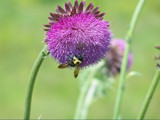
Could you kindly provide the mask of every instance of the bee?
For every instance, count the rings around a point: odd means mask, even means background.
[[[68,63],[62,64],[59,65],[58,68],[63,69],[64,68],[71,67],[75,67],[74,73],[74,77],[77,78],[79,73],[81,62],[82,64],[83,59],[83,55],[79,54],[80,55],[76,55],[71,57],[67,56],[68,60]]]

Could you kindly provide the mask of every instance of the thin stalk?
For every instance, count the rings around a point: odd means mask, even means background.
[[[160,69],[158,69],[155,74],[154,78],[153,79],[150,87],[147,94],[142,107],[140,113],[138,117],[138,120],[143,120],[144,118],[150,103],[153,95],[156,89],[156,87],[157,87],[160,80]]]
[[[84,104],[82,105],[81,114],[80,118],[78,119],[83,119],[83,120],[87,119],[88,110],[91,103],[93,99],[96,89],[98,85],[98,80],[95,79],[95,81],[94,79],[90,86],[84,100]]]
[[[136,24],[141,11],[146,0],[139,0],[139,2],[136,8],[131,21],[126,37],[126,42],[127,42],[125,51],[122,63],[120,76],[118,90],[116,99],[115,103],[114,114],[113,118],[116,119],[118,119],[120,111],[120,108],[121,104],[125,86],[126,72],[128,57],[130,49],[131,43],[131,39],[133,35],[133,33],[135,29]]]
[[[28,81],[26,91],[25,101],[24,112],[24,120],[28,120],[30,119],[31,103],[33,90],[36,77],[41,65],[43,61],[46,57],[48,54],[46,50],[46,45],[39,54],[32,68]]]
[[[105,63],[105,61],[103,61],[97,65],[94,69],[93,68],[91,72],[90,70],[90,73],[87,79],[86,80],[86,81],[82,87],[80,93],[78,101],[75,115],[74,119],[76,120],[82,118],[83,114],[82,113],[83,106],[85,99],[87,93],[90,86],[93,81],[93,79],[92,79],[96,73],[98,69],[99,70]]]

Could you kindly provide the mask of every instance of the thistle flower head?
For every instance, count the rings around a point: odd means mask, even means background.
[[[124,52],[126,47],[126,42],[124,40],[118,39],[112,39],[112,42],[110,46],[110,51],[105,58],[106,58],[106,63],[108,71],[111,76],[113,76],[119,73],[120,73],[121,66],[123,57],[124,56]],[[128,59],[127,69],[128,71],[130,67],[131,67],[133,59],[132,53],[130,51]]]
[[[44,26],[48,28],[43,30],[47,31],[46,33],[46,37],[45,41],[48,47],[48,51],[52,54],[51,55],[54,59],[60,61],[58,62],[62,64],[69,63],[75,56],[79,56],[83,57],[83,61],[81,60],[80,68],[93,64],[97,63],[100,59],[104,57],[106,52],[108,51],[111,37],[111,32],[109,29],[110,25],[108,21],[102,20],[105,13],[100,13],[99,8],[99,7],[94,8],[94,6],[91,2],[85,9],[85,1],[82,1],[79,5],[77,0],[76,0],[73,7],[70,2],[64,4],[64,9],[60,6],[56,9],[56,13],[50,13],[50,15],[49,20],[50,20],[49,24],[48,24]]]

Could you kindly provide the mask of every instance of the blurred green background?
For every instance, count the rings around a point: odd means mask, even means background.
[[[26,85],[31,68],[39,52],[42,48],[44,44],[43,41],[45,37],[43,29],[43,25],[48,23],[49,12],[54,12],[57,5],[64,5],[65,0],[0,0],[0,119],[7,119],[12,118],[19,119],[23,117],[24,102]],[[154,45],[160,44],[160,0],[148,0],[144,7],[136,28],[133,38],[132,47],[132,51],[134,54],[134,63],[131,71],[138,71],[143,75],[140,77],[135,76],[128,80],[127,79],[126,90],[124,96],[121,114],[121,118],[136,118],[154,74],[156,64],[153,58],[159,52],[154,49]],[[75,112],[79,91],[79,81],[73,77],[73,71],[69,70],[61,70],[57,69],[58,64],[54,60],[49,57],[47,57],[42,66],[37,77],[35,86],[34,88],[32,104],[31,118],[37,118],[42,114],[42,118],[69,119],[73,118]],[[138,0],[87,0],[87,4],[92,1],[95,6],[100,6],[100,10],[106,13],[105,19],[111,22],[111,28],[115,38],[124,38],[126,32]],[[88,118],[100,119],[105,118],[112,119],[113,110],[117,88],[118,75],[112,88],[109,92],[108,95],[93,103],[90,109]],[[154,96],[147,113],[146,118],[151,119],[160,119],[160,84]],[[71,0],[72,4],[75,0]]]

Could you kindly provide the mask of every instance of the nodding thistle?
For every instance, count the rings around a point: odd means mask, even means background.
[[[122,61],[124,54],[124,53],[126,46],[126,42],[124,40],[118,39],[112,39],[112,44],[110,46],[110,50],[105,58],[106,60],[106,65],[108,72],[109,75],[112,76],[116,75],[120,73]],[[131,52],[130,51],[128,59],[127,70],[131,67],[133,60],[133,56]]]
[[[103,20],[103,15],[104,17],[105,13],[100,13],[99,8],[100,7],[94,7],[94,6],[91,2],[85,9],[85,1],[81,1],[79,5],[78,0],[75,0],[75,2],[73,6],[72,6],[71,2],[65,3],[64,9],[60,6],[56,9],[56,13],[50,13],[49,22],[49,24],[43,26],[47,27],[47,29],[43,29],[46,31],[46,36],[45,41],[48,47],[48,51],[50,52],[52,57],[60,63],[59,68],[74,67],[75,67],[74,76],[77,77],[79,72],[79,69],[82,68],[98,63],[105,55],[109,49],[110,39],[111,41],[111,36],[110,23],[107,21]]]

